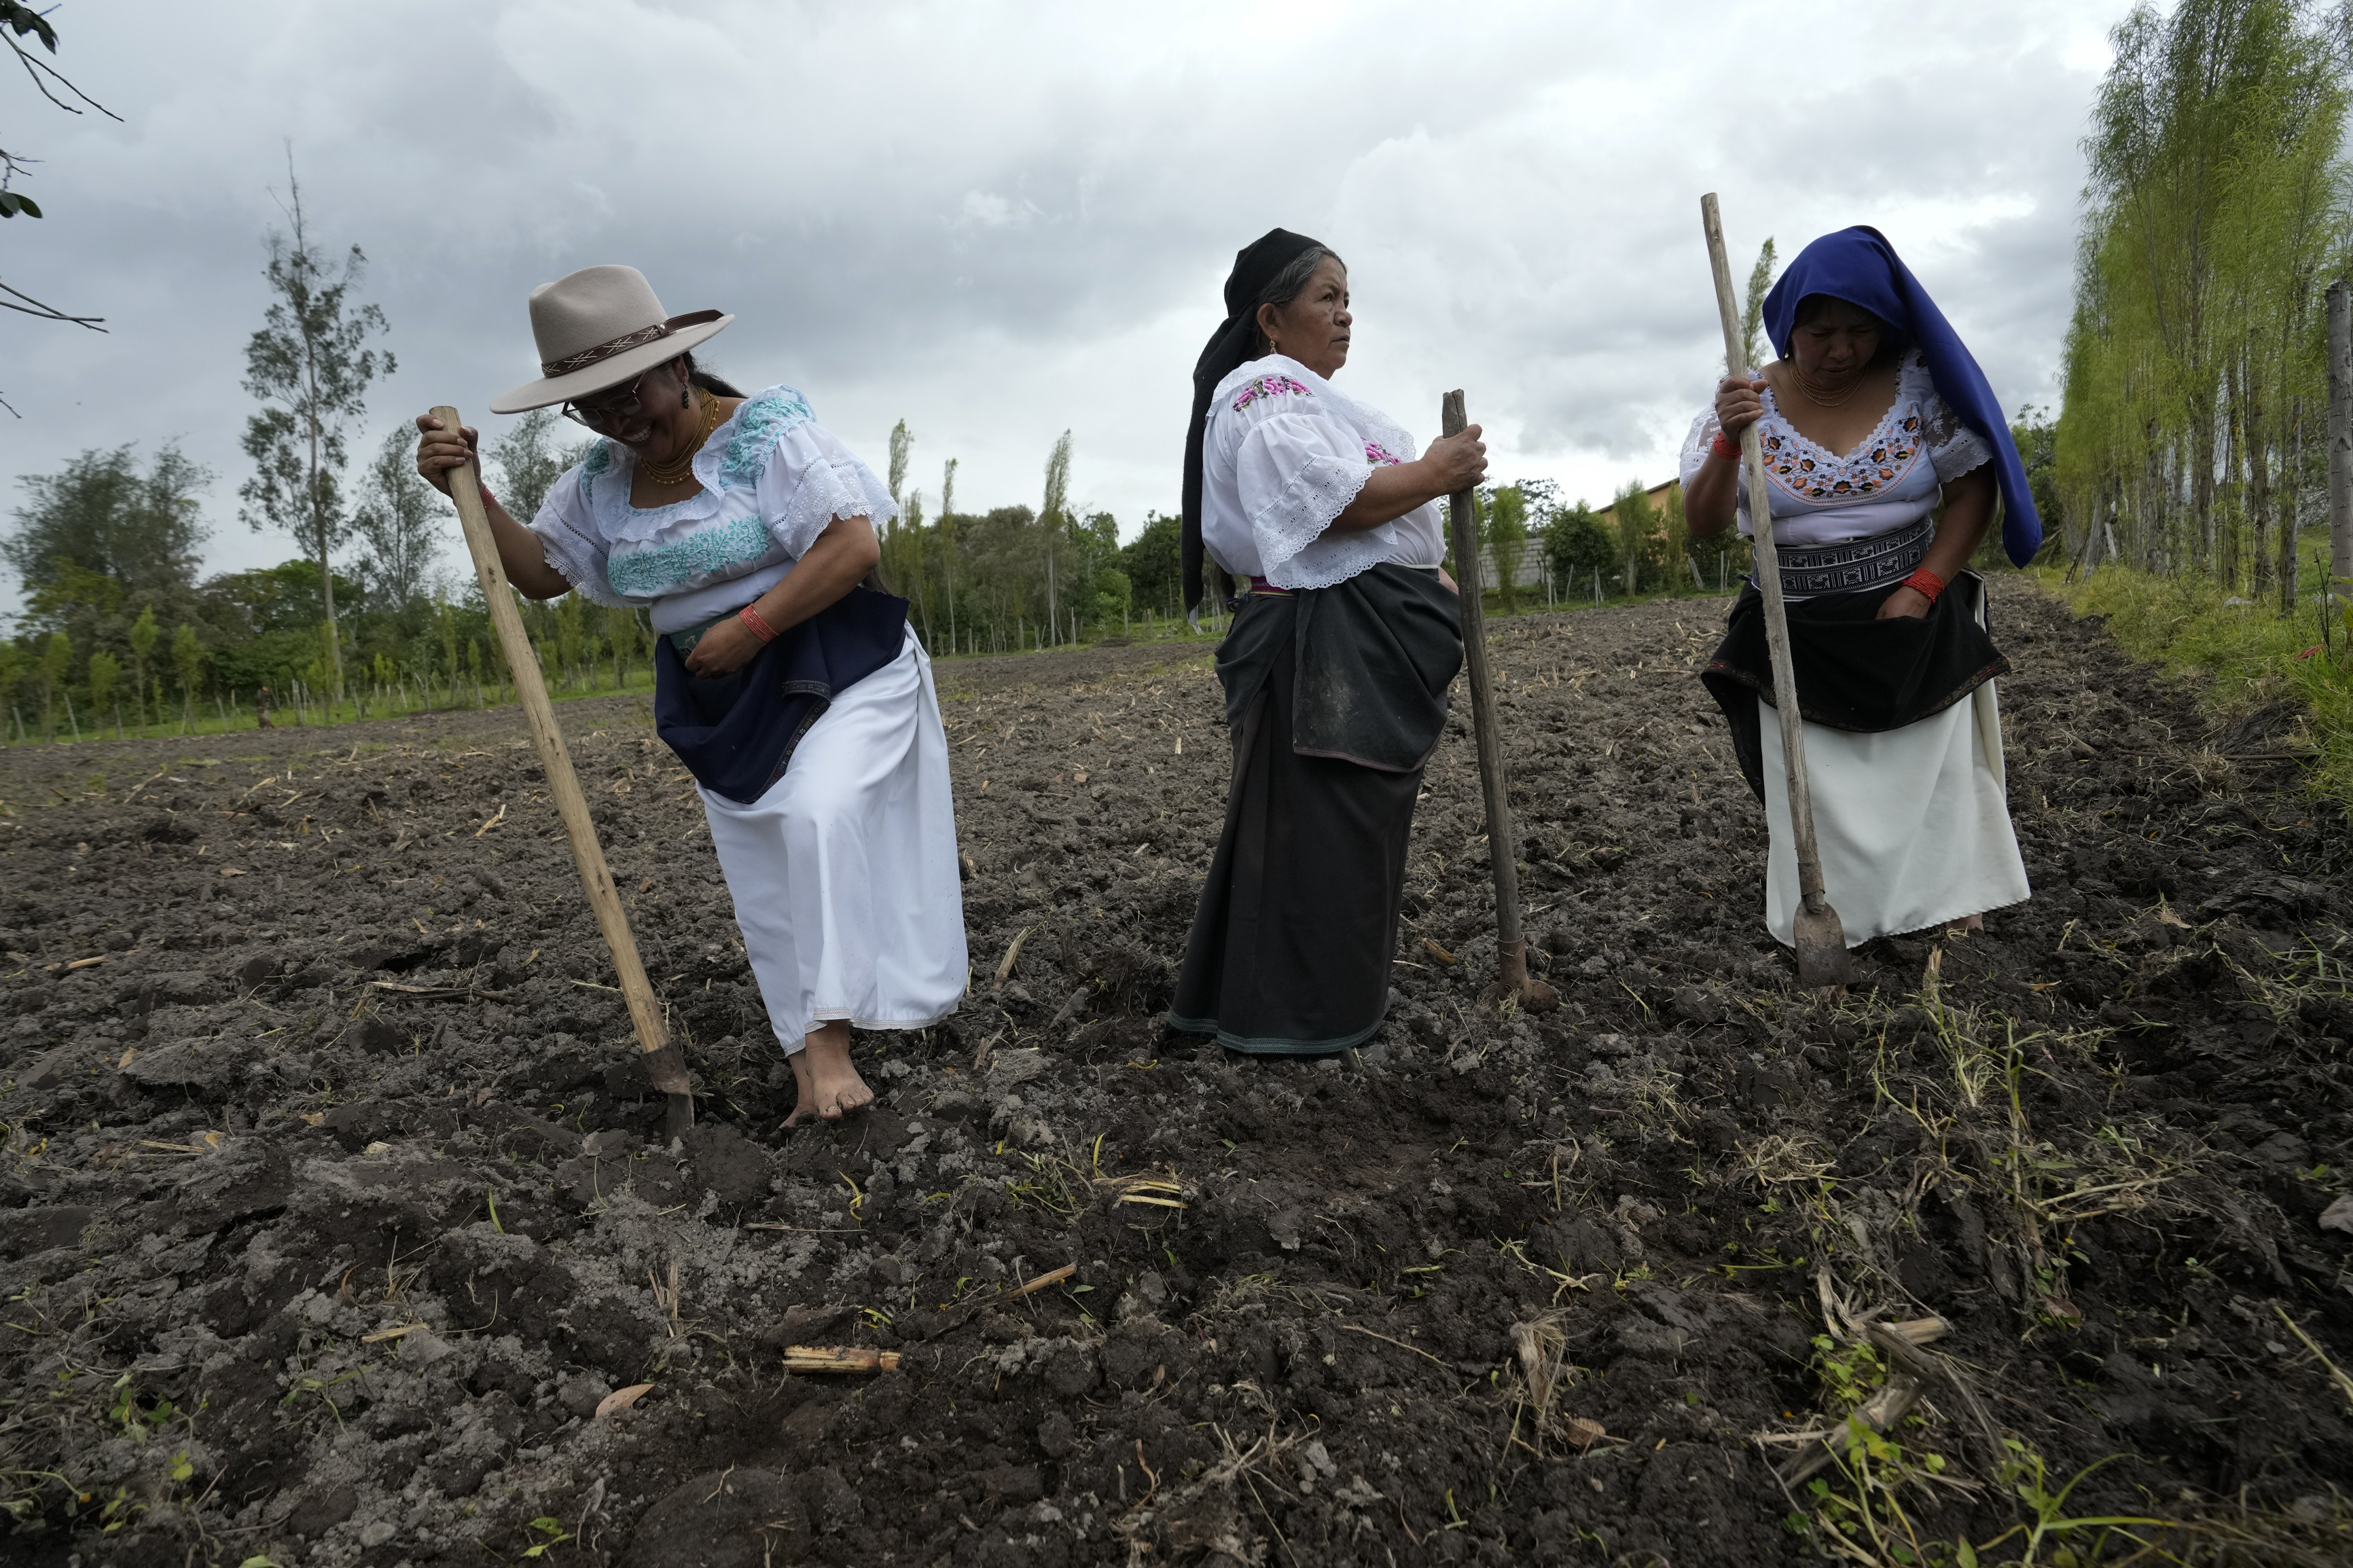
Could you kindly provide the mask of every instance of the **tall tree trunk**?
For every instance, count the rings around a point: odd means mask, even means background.
[[[2298,564],[2296,557],[2296,535],[2301,509],[2304,401],[2300,396],[2290,401],[2284,496],[2277,509],[2279,515],[2276,545],[2276,574],[2283,613],[2294,613],[2298,591]]]
[[[2252,565],[2250,596],[2260,601],[2272,586],[2274,563],[2266,548],[2274,503],[2270,468],[2270,430],[2266,420],[2262,375],[2251,354],[2245,372],[2243,416],[2241,437],[2248,479],[2245,529]]]
[[[2212,395],[2200,397],[2193,407],[2189,459],[2193,563],[2218,575],[2215,501],[2215,468],[2217,458],[2216,410]]]
[[[2353,282],[2342,278],[2332,283],[2327,295],[2327,344],[2328,404],[2327,426],[2331,591],[2353,576]]]
[[[343,693],[343,673],[340,649],[340,637],[324,524],[320,524],[314,530],[317,544],[317,559],[322,570],[323,600],[330,641],[330,654],[332,686],[331,700],[340,700]]]

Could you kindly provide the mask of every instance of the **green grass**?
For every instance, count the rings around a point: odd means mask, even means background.
[[[2353,621],[2341,596],[2337,605],[2341,620],[2324,634],[2317,603],[2318,563],[2307,546],[2304,591],[2294,615],[2283,614],[2274,603],[2230,603],[2252,598],[2196,576],[2165,577],[2120,565],[2104,565],[2075,584],[2066,584],[2055,568],[2033,574],[2067,601],[2078,616],[2101,615],[2124,650],[2185,679],[2202,682],[2201,703],[2220,719],[2226,721],[2286,700],[2304,710],[2303,735],[2289,737],[2289,749],[2311,751],[2307,782],[2313,792],[2353,809]]]
[[[142,725],[109,713],[101,723],[72,722],[61,712],[55,718],[55,735],[44,733],[38,712],[13,715],[0,709],[0,742],[9,746],[41,746],[163,738],[195,738],[257,731],[258,726],[249,698],[233,709],[216,702],[209,710],[191,709],[185,720],[179,713]],[[313,699],[299,709],[290,702],[281,703],[272,710],[272,729],[284,731],[512,706],[512,688],[484,685],[478,704],[470,685],[462,687],[454,703],[439,693],[428,698],[412,690],[409,700],[402,701],[390,690],[373,692],[364,703],[348,699],[330,705]],[[605,697],[651,694],[651,669],[632,668],[622,685],[601,680],[589,684],[555,683],[548,694],[556,704]]]

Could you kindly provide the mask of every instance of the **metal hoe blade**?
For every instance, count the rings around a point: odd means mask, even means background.
[[[1854,968],[1838,914],[1824,900],[1817,910],[1801,905],[1794,917],[1793,933],[1799,985],[1808,989],[1849,985],[1854,982]]]

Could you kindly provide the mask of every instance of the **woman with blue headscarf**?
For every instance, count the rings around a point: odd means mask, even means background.
[[[1957,921],[1975,929],[1985,912],[2031,895],[2008,810],[1995,679],[2009,668],[1987,632],[1984,583],[1966,566],[2000,510],[2005,551],[2021,566],[2040,549],[2042,530],[2013,441],[1982,371],[1920,284],[1877,230],[1858,226],[1818,238],[1799,255],[1765,300],[1766,325],[1778,360],[1752,375],[1725,378],[1713,408],[1695,420],[1682,457],[1686,515],[1693,536],[1754,531],[1741,481],[1739,434],[1754,423],[1763,448],[1826,889],[1852,944]],[[1725,639],[1701,677],[1725,713],[1739,765],[1769,818],[1767,929],[1788,944],[1799,898],[1760,595],[1753,582],[1735,603]]]

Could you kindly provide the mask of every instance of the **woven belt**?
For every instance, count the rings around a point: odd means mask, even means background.
[[[1933,524],[1925,517],[1911,526],[1884,534],[1815,548],[1779,548],[1777,552],[1783,594],[1807,596],[1867,590],[1903,581],[1923,563],[1934,535]]]
[[[1292,591],[1275,585],[1262,576],[1252,576],[1250,582],[1249,593],[1252,595],[1292,596]]]

